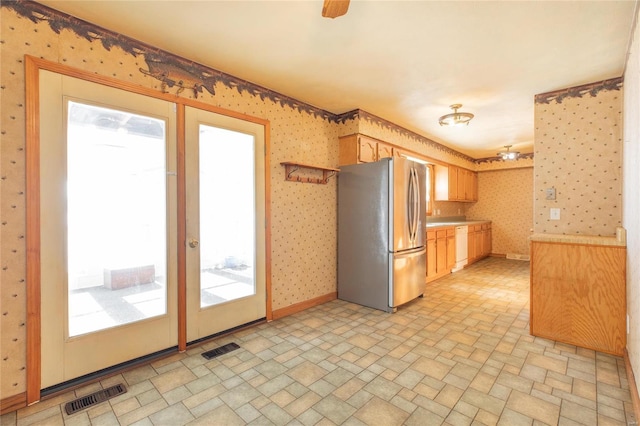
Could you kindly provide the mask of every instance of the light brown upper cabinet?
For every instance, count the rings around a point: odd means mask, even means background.
[[[377,159],[379,160],[383,158],[393,157],[393,151],[394,151],[393,147],[384,143],[378,141],[377,146]]]
[[[436,166],[436,200],[444,199],[445,200],[457,200],[459,188],[458,183],[458,169],[454,167],[448,167]],[[445,168],[447,171],[446,180],[444,172]],[[445,194],[445,182],[446,184],[446,197]],[[440,187],[441,191],[438,191]]]
[[[467,177],[465,181],[466,182],[465,191],[465,200],[473,202],[478,201],[478,193],[477,182],[478,174],[475,172],[467,171]]]
[[[457,199],[467,201],[470,199],[466,195],[467,182],[468,178],[468,173],[466,169],[455,168],[450,166],[450,170],[453,169],[457,172]]]
[[[374,162],[384,158],[398,156],[395,152],[397,149],[391,145],[365,135],[359,134],[353,134],[351,135],[343,136],[339,138],[340,143],[339,162],[339,166],[362,163]]]
[[[477,201],[477,173],[456,166],[450,165],[445,166],[441,165],[435,165],[435,201],[454,201],[473,202]]]

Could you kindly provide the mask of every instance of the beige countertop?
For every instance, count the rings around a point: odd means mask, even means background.
[[[582,235],[550,234],[539,233],[537,234],[532,234],[529,238],[530,241],[541,242],[562,243],[592,245],[609,246],[617,246],[626,247],[626,232],[624,228],[619,227],[617,230],[616,236],[604,236]]]

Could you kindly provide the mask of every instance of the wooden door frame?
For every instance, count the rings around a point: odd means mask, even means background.
[[[25,148],[26,186],[26,301],[27,307],[26,332],[26,404],[30,405],[40,400],[41,382],[41,262],[40,217],[40,102],[39,77],[40,69],[147,96],[176,104],[177,134],[177,220],[178,316],[178,351],[186,351],[186,211],[185,146],[185,107],[188,106],[262,125],[264,126],[265,162],[265,256],[266,316],[268,321],[273,319],[271,292],[271,239],[270,194],[270,121],[162,92],[127,82],[122,81],[28,55],[25,55],[25,76],[26,144]]]

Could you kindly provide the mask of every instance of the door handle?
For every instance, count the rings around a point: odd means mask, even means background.
[[[192,248],[197,248],[199,245],[199,241],[197,239],[193,238],[189,240],[189,246]]]

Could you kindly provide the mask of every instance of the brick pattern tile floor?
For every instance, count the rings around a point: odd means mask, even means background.
[[[529,336],[529,263],[492,257],[428,285],[425,296],[405,305],[392,315],[337,299],[297,314],[244,330],[136,369],[2,416],[2,425],[60,424],[71,425],[370,425],[626,425],[632,421],[632,405],[623,358]],[[117,383],[125,383],[129,392],[68,417],[63,408],[65,402]],[[200,353],[230,342],[238,343],[242,348],[208,361]]]

